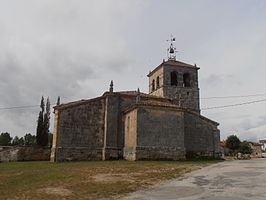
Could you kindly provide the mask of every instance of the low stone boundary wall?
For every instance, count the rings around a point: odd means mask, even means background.
[[[50,159],[50,148],[36,147],[13,147],[11,148],[10,148],[0,151],[0,162],[21,161],[49,161]]]

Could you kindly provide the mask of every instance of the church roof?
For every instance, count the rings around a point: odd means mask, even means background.
[[[181,67],[186,67],[193,68],[198,70],[200,68],[195,65],[188,64],[177,60],[166,60],[168,61],[164,61],[158,66],[147,75],[149,77],[155,72],[159,69],[165,65],[169,65]]]
[[[109,93],[111,92],[105,92],[102,96],[90,99],[83,99],[71,102],[65,103],[63,103],[52,108],[61,110],[63,109],[77,106],[89,103],[90,102],[97,101],[101,99],[103,99],[109,94],[117,95],[122,96],[136,96],[139,94],[141,98],[142,97],[146,99],[149,98],[151,102],[153,98],[154,99],[155,99],[165,102],[171,101],[170,100],[165,98],[152,95],[151,95],[144,93],[138,93],[137,91],[118,91],[120,92],[115,92]]]
[[[154,109],[159,108],[171,109],[183,112],[186,112],[195,115],[199,117],[203,120],[216,126],[220,125],[219,124],[219,123],[201,115],[198,113],[188,109],[179,107],[179,106],[170,102],[169,103],[165,102],[153,101],[149,100],[145,101],[146,100],[141,100],[140,102],[133,104],[126,108],[123,112],[126,113],[131,111],[139,107],[150,107]]]
[[[101,99],[102,99],[106,98],[103,96],[99,96],[101,97],[98,97],[90,99],[83,99],[71,102],[65,103],[63,103],[59,105],[54,106],[53,108],[56,110],[61,110],[67,108],[73,107],[85,104],[90,102],[97,101]]]
[[[198,114],[197,112],[194,112],[188,109],[182,108],[180,107],[171,100],[166,98],[156,96],[148,94],[135,91],[118,91],[120,92],[115,92],[109,93],[111,92],[105,92],[102,96],[91,99],[84,99],[72,102],[61,104],[54,107],[55,110],[64,110],[64,109],[73,107],[89,103],[89,102],[98,101],[106,98],[106,96],[110,95],[129,96],[133,97],[139,95],[140,97],[140,101],[130,105],[123,110],[124,113],[126,113],[137,108],[141,106],[147,106],[155,108],[164,108],[173,109],[181,111],[190,113],[195,115],[199,115],[200,118],[217,126],[220,124],[203,116]]]
[[[165,98],[153,95],[152,95],[145,93],[141,93],[143,92],[138,93],[137,91],[119,91],[117,92],[113,92],[113,94],[121,95],[126,96],[137,96],[138,94],[142,97],[145,97],[157,99],[167,99]],[[104,95],[108,93],[110,92],[106,92],[105,94],[104,92]]]

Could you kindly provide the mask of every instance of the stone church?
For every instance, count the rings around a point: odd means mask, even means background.
[[[138,160],[175,160],[196,157],[215,157],[219,156],[220,152],[219,144],[220,140],[220,130],[217,128],[219,124],[201,115],[200,112],[198,78],[198,72],[199,68],[197,66],[178,61],[175,56],[173,44],[171,43],[168,54],[168,60],[163,62],[148,74],[149,82],[149,94],[143,93],[139,91],[125,91],[115,92],[113,89],[113,82],[111,82],[110,89],[101,96],[91,99],[72,102],[58,105],[54,107],[55,119],[54,123],[53,142],[51,156],[51,161],[77,160],[106,160],[115,159]]]

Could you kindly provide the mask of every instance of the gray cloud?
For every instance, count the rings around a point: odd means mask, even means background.
[[[123,72],[127,67],[130,61],[125,42],[119,36],[115,29],[111,28],[110,17],[120,10],[124,12],[124,8],[131,5],[133,3],[123,3],[124,7],[119,6],[117,8],[109,3],[103,6],[95,1],[90,3],[86,2],[81,3],[60,1],[56,2],[52,1],[42,1],[40,4],[33,1],[22,5],[18,0],[14,4],[9,2],[5,7],[0,8],[2,15],[5,15],[0,22],[1,27],[0,52],[0,91],[1,97],[0,104],[1,108],[6,107],[29,105],[38,105],[42,95],[50,97],[52,104],[56,101],[57,96],[60,95],[63,101],[67,101],[77,99],[83,97],[87,98],[97,93],[97,85],[93,84],[84,86],[85,82],[101,79],[108,74],[116,73],[118,71]],[[0,127],[4,127],[0,131],[5,130],[14,134],[23,135],[23,130],[26,132],[35,132],[36,118],[38,114],[38,108],[35,109],[0,111]],[[13,16],[3,10],[4,8],[17,14]],[[95,13],[102,7],[102,13]],[[34,9],[30,8],[32,5]]]
[[[232,83],[233,80],[234,82],[233,75],[227,74],[210,74],[209,76],[201,80],[201,85],[205,88],[216,88],[217,86],[222,87],[220,86],[225,84],[227,85],[228,83]]]
[[[63,101],[67,101],[93,97],[102,94],[108,87],[110,80],[114,78],[115,90],[135,89],[139,86],[142,91],[147,91],[147,82],[146,73],[160,63],[165,56],[165,51],[168,45],[165,41],[172,33],[177,37],[178,59],[192,64],[196,62],[201,68],[199,72],[201,97],[215,96],[240,95],[248,93],[264,93],[264,61],[266,44],[265,4],[260,1],[253,2],[247,1],[208,1],[200,2],[196,1],[176,2],[167,3],[162,1],[128,1],[124,0],[118,1],[105,0],[101,1],[47,0],[36,1],[32,0],[25,1],[13,0],[0,3],[0,106],[4,107],[39,104],[41,95],[50,96],[52,103],[56,101],[57,95],[61,96]],[[249,137],[244,131],[250,131],[257,137],[262,137],[262,132],[266,130],[263,125],[264,120],[257,117],[263,115],[261,108],[262,104],[235,108],[204,111],[203,114],[219,122],[223,138],[232,130],[243,130],[243,137]],[[27,132],[34,132],[39,108],[16,110],[0,110],[0,131],[8,131],[15,135],[23,135]],[[230,104],[241,102],[247,99],[233,99],[231,100],[209,100],[202,101],[202,107]]]

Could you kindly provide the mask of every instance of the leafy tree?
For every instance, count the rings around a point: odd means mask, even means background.
[[[25,144],[24,139],[23,137],[19,138],[18,136],[15,136],[12,141],[12,146],[23,146]]]
[[[241,142],[237,136],[235,135],[231,135],[227,137],[226,142],[225,144],[228,149],[229,147],[229,149],[234,151],[238,149]]]
[[[249,154],[252,153],[252,150],[248,142],[246,141],[244,141],[240,143],[238,151],[241,153],[245,154]]]
[[[20,138],[19,139],[19,145],[24,146],[25,144],[24,138],[22,137]]]
[[[11,144],[12,138],[8,132],[4,132],[6,133],[1,133],[0,136],[0,146],[10,146]]]
[[[36,144],[36,136],[35,135],[31,135],[30,133],[26,134],[25,134],[24,138],[24,142],[25,146],[32,146]]]

